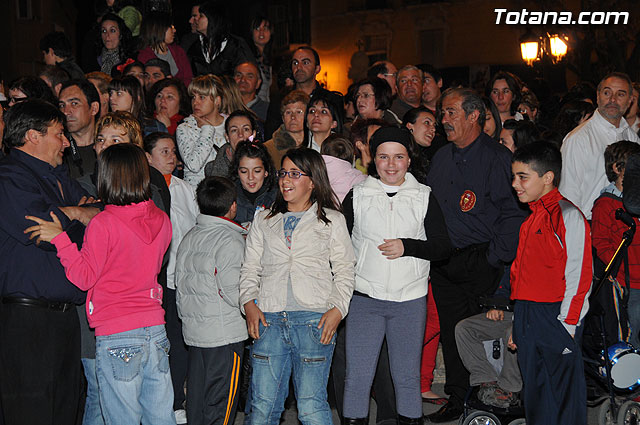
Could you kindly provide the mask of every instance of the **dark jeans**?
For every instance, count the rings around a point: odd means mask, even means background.
[[[6,425],[18,424],[43,425],[68,425],[75,424],[78,418],[82,380],[82,368],[80,360],[80,332],[77,311],[73,308],[64,312],[12,304],[4,304],[0,303],[0,392]]]
[[[187,375],[188,352],[182,334],[182,322],[178,316],[176,304],[176,290],[166,288],[164,294],[164,304],[167,336],[171,345],[171,354],[169,357],[171,378],[173,387],[174,397],[173,410],[184,409],[185,395],[184,386]]]
[[[502,274],[502,268],[495,268],[488,263],[486,255],[488,244],[482,244],[465,248],[457,251],[450,259],[445,262],[432,264],[431,273],[431,281],[434,297],[440,320],[442,349],[446,372],[445,392],[450,395],[450,402],[461,405],[469,385],[469,375],[459,355],[455,339],[455,326],[459,321],[480,313],[479,297],[492,295],[497,287]]]

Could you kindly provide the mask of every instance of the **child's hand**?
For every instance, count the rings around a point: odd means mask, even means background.
[[[268,327],[264,314],[255,303],[254,300],[252,300],[244,304],[245,313],[246,317],[247,325],[249,335],[254,339],[259,339],[259,323],[262,322],[263,326]]]
[[[327,311],[321,318],[317,329],[323,329],[322,332],[320,342],[325,345],[330,343],[342,318],[341,312],[335,307]]]
[[[384,239],[384,243],[377,247],[382,253],[385,256],[390,260],[398,258],[402,256],[404,252],[404,245],[400,239]]]
[[[31,233],[29,237],[30,240],[37,237],[36,244],[38,244],[42,241],[49,242],[54,238],[63,232],[61,224],[56,214],[52,211],[50,214],[53,221],[49,222],[33,216],[25,216],[26,219],[38,223],[37,225],[28,228],[24,230],[24,234]]]

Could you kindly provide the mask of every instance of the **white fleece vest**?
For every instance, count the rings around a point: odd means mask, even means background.
[[[388,197],[378,179],[370,177],[353,188],[354,224],[352,234],[352,240],[357,260],[356,269],[356,290],[377,299],[399,302],[417,299],[427,294],[428,280],[430,265],[429,261],[412,257],[403,257],[389,261],[377,247],[386,239],[405,238],[427,240],[424,225],[431,189],[417,181],[411,174],[407,173],[404,182],[393,197]]]

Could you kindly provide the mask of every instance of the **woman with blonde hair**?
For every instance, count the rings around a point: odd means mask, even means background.
[[[195,188],[201,180],[205,177],[204,170],[206,164],[215,159],[218,151],[226,142],[225,135],[225,122],[227,115],[222,112],[222,108],[224,92],[222,80],[214,75],[208,74],[195,77],[191,82],[188,88],[188,92],[191,98],[193,113],[184,119],[183,123],[179,125],[176,131],[176,136],[178,148],[184,163],[184,179]]]

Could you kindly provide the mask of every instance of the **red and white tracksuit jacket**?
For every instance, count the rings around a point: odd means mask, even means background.
[[[511,267],[511,299],[522,300],[547,303],[562,302],[558,318],[572,335],[588,309],[588,298],[592,282],[592,259],[590,229],[589,225],[581,211],[554,189],[535,202],[528,203],[532,212],[520,228],[518,248],[516,258]]]

